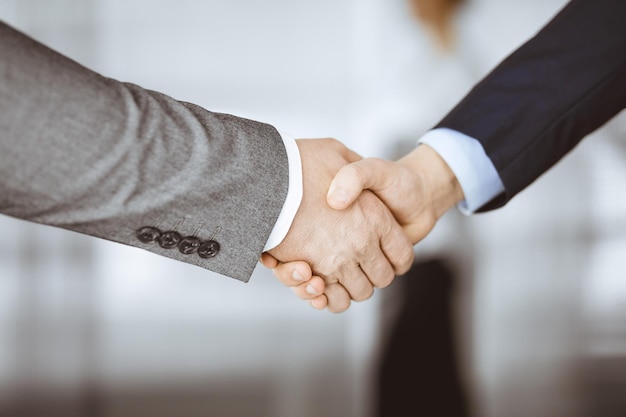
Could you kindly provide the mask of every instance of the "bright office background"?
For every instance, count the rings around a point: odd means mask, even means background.
[[[374,374],[401,281],[339,315],[312,310],[259,266],[249,285],[136,249],[0,216],[0,381],[0,415],[15,417],[136,417],[140,416],[299,417],[375,417],[377,394]],[[406,0],[123,0],[0,0],[0,18],[79,62],[107,76],[134,83],[207,108],[267,122],[296,137],[336,137],[364,156],[397,157],[428,129],[490,68],[544,24],[566,2],[562,0],[469,0],[456,16],[457,46],[450,54],[437,50],[429,33],[411,16]],[[431,236],[415,247],[418,261],[440,256],[452,260],[458,271],[453,298],[456,347],[472,417],[587,417],[626,416],[626,121],[623,114],[584,141],[556,167],[499,211],[466,218],[454,210],[444,217]],[[414,392],[415,415],[419,415],[420,396],[431,395],[423,390]]]

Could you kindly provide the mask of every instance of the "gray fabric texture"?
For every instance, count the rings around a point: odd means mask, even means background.
[[[288,159],[279,132],[269,125],[207,110],[140,87],[101,76],[39,43],[0,21],[0,212],[21,219],[54,226],[145,249],[160,255],[196,265],[245,282],[249,279],[281,209],[288,190]],[[156,227],[162,231],[175,230],[183,236],[195,236],[204,241],[212,239],[220,243],[220,251],[215,257],[203,259],[197,253],[183,254],[177,248],[163,249],[155,242],[141,243],[135,232],[143,226]]]

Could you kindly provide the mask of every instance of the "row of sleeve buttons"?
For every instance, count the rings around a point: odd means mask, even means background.
[[[155,242],[161,247],[165,249],[170,249],[177,248],[182,254],[189,255],[195,253],[202,258],[211,258],[217,255],[220,250],[220,246],[218,242],[214,240],[203,241],[194,236],[188,236],[184,237],[176,231],[167,231],[163,232],[156,227],[146,226],[137,230],[136,235],[139,241],[143,243],[151,243]]]

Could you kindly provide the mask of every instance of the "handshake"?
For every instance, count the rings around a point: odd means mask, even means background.
[[[373,158],[364,159],[334,139],[302,139],[297,141],[302,163],[303,183],[303,197],[290,229],[279,245],[262,254],[261,263],[272,270],[283,284],[292,288],[299,298],[310,301],[312,307],[338,313],[348,309],[352,301],[362,301],[372,297],[375,287],[383,288],[391,284],[395,276],[407,273],[413,262],[413,246],[426,236],[445,212],[464,198],[462,190],[455,176],[443,159],[427,145],[420,145],[396,162]]]

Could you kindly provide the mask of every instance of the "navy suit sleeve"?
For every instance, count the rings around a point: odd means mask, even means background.
[[[467,96],[436,126],[455,129],[479,140],[496,168],[505,187],[505,193],[478,210],[484,211],[500,207],[556,163],[587,135],[600,127],[626,107],[626,0],[572,0],[537,34],[508,57],[470,91]]]

